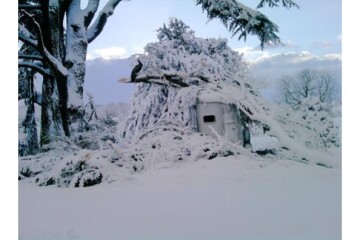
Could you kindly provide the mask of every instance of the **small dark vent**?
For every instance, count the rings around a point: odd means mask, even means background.
[[[213,115],[207,115],[203,117],[204,122],[208,123],[215,122],[215,116]]]

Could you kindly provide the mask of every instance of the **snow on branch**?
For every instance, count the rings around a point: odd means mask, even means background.
[[[63,66],[62,62],[49,53],[49,52],[46,48],[44,42],[41,28],[38,22],[35,20],[34,15],[30,14],[26,11],[22,10],[23,13],[31,19],[35,27],[36,33],[38,39],[36,42],[29,38],[24,36],[22,37],[25,37],[26,41],[31,40],[33,41],[27,42],[31,45],[36,43],[35,48],[37,48],[39,51],[50,64],[54,69],[64,76],[66,76],[68,72],[67,73],[67,69]],[[24,28],[19,28],[19,31],[26,29]],[[19,36],[20,38],[20,33]]]
[[[157,76],[145,75],[137,77],[135,81],[138,82],[145,82],[158,84],[163,85],[170,85],[174,87],[186,87],[190,86],[186,83],[182,81],[184,80],[179,76],[177,75],[171,75],[165,74],[161,76]]]
[[[18,34],[18,39],[24,43],[29,45],[35,48],[39,47],[38,46],[38,41],[30,38],[26,36],[19,31]]]
[[[91,43],[102,31],[107,21],[107,18],[111,16],[112,15],[114,10],[116,7],[122,0],[109,0],[102,10],[100,12],[97,18],[94,23],[90,26],[87,33],[88,35],[88,43]]]
[[[191,84],[187,83],[185,78],[184,77],[177,74],[167,74],[165,73],[161,75],[153,75],[143,74],[136,77],[135,82],[136,83],[141,83],[139,82],[148,83],[152,83],[165,86],[171,86],[177,88],[189,87],[191,85],[199,85],[195,83],[198,83],[200,79],[200,81],[209,82],[209,80],[207,77],[199,75],[190,75],[186,78],[193,80]],[[128,83],[128,79],[120,79],[119,82]]]
[[[18,39],[27,44],[33,47],[37,48],[38,46],[38,42],[39,41],[35,40],[35,36],[23,25],[19,24],[18,29]]]
[[[46,69],[39,65],[35,63],[20,61],[19,60],[18,65],[19,67],[23,67],[30,68],[36,71],[45,76],[50,76],[51,73],[49,69]]]
[[[86,27],[88,27],[92,20],[98,8],[100,0],[89,0],[88,3],[87,7],[83,10],[84,12],[84,22]]]
[[[259,37],[261,49],[267,44],[279,44],[281,43],[280,39],[277,35],[278,30],[278,26],[269,20],[265,15],[258,11],[254,10],[235,0],[196,0],[196,4],[202,6],[202,9],[207,11],[208,18],[211,20],[217,17],[221,21],[232,34],[234,36],[239,34],[238,39],[244,38],[245,42],[248,34],[255,35]]]
[[[269,7],[279,7],[279,2],[281,2],[283,7],[288,8],[294,7],[299,8],[299,7],[296,3],[291,0],[261,0],[257,7],[258,8],[262,8],[267,3]]]

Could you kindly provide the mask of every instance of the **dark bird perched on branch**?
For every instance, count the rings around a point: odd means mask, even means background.
[[[139,59],[137,59],[138,63],[137,66],[136,64],[132,70],[131,75],[131,82],[135,82],[136,77],[137,75],[141,70],[143,65]]]

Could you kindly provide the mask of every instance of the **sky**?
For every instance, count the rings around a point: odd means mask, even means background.
[[[323,0],[314,0],[296,1],[300,7],[288,9],[280,7],[274,8],[265,7],[260,9],[267,17],[279,26],[279,36],[283,42],[282,46],[265,47],[264,51],[259,48],[259,40],[254,36],[250,36],[245,40],[238,40],[236,36],[232,37],[225,27],[216,19],[209,21],[199,5],[197,7],[194,0],[133,0],[120,2],[99,37],[90,44],[88,50],[88,64],[85,87],[85,91],[91,92],[95,97],[95,101],[100,104],[105,104],[111,102],[131,102],[132,97],[135,87],[130,84],[119,84],[117,80],[130,75],[131,68],[134,64],[133,60],[124,60],[130,56],[143,53],[143,49],[147,43],[158,41],[156,30],[173,17],[181,19],[195,31],[196,37],[207,38],[227,38],[229,46],[240,53],[244,53],[244,58],[254,64],[257,77],[273,82],[284,74],[291,75],[303,68],[310,67],[322,69],[333,72],[337,79],[338,85],[341,86],[342,44],[342,7],[341,0],[328,0],[325,5]],[[254,9],[259,1],[245,0],[242,3]],[[101,0],[100,9],[105,5],[106,1]],[[276,67],[272,63],[276,60]]]
[[[216,38],[221,37],[229,39],[229,45],[234,49],[243,49],[256,48],[260,45],[257,37],[249,37],[245,43],[244,40],[238,41],[236,37],[231,38],[231,35],[221,23],[217,20],[208,21],[206,14],[202,10],[200,6],[196,6],[194,0],[133,0],[129,1],[121,2],[115,10],[101,34],[94,42],[89,45],[89,53],[91,57],[100,56],[105,56],[110,53],[114,53],[116,47],[120,56],[127,56],[131,54],[142,52],[143,47],[148,43],[156,41],[156,30],[169,20],[170,17],[176,17],[181,19],[193,29],[198,37],[207,38],[211,37]],[[276,49],[279,51],[285,51],[290,49],[300,51],[308,51],[320,56],[326,54],[340,54],[342,33],[341,28],[341,0],[327,0],[325,5],[323,0],[307,0],[303,1],[297,1],[301,9],[271,8],[267,7],[260,9],[265,15],[279,26],[280,30],[280,36],[286,47],[282,49]],[[243,0],[242,3],[254,8],[258,2],[253,0]],[[102,6],[107,1],[101,0]],[[113,48],[112,51],[104,51]],[[272,49],[265,49],[266,52]]]

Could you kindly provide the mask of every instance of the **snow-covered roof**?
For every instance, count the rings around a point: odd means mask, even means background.
[[[225,95],[224,96],[221,92],[209,91],[202,91],[198,94],[197,98],[197,102],[200,103],[209,103],[213,102],[220,103],[226,103],[228,102]]]

